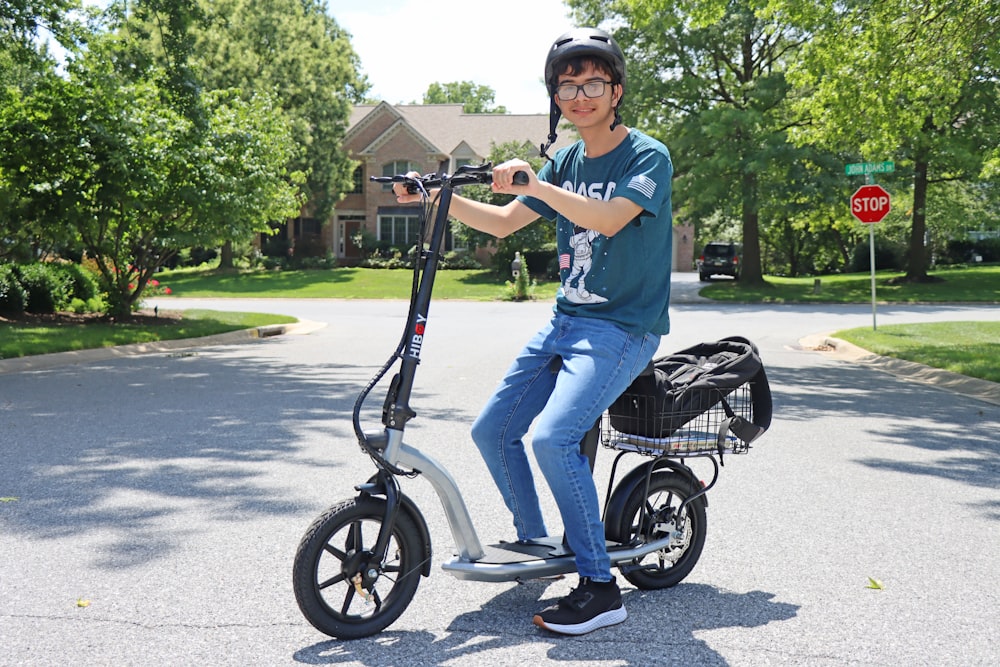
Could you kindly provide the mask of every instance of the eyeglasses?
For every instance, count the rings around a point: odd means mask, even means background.
[[[560,101],[570,101],[575,99],[581,90],[587,98],[595,98],[603,96],[605,92],[605,86],[612,83],[611,81],[595,80],[579,85],[568,83],[557,86],[556,91],[556,95]]]

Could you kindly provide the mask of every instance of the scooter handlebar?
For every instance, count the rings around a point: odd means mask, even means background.
[[[395,176],[370,177],[371,182],[386,183],[405,183],[409,194],[414,194],[434,188],[445,186],[458,187],[469,185],[492,184],[492,163],[487,163],[483,165],[467,165],[460,167],[453,175],[441,174],[430,174],[422,176],[394,175]],[[528,174],[522,170],[514,173],[513,184],[518,185],[526,185],[529,181]]]

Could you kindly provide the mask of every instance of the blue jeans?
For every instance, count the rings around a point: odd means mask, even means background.
[[[604,582],[612,578],[595,483],[586,457],[580,452],[580,442],[604,411],[646,366],[659,346],[659,334],[634,335],[607,321],[556,313],[548,325],[536,334],[518,355],[472,427],[472,437],[483,456],[507,507],[512,513],[518,539],[540,538],[547,534],[523,439],[533,421],[537,419],[532,440],[533,453],[559,508],[566,536],[580,576]]]

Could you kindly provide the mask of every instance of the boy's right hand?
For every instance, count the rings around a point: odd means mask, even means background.
[[[408,193],[406,184],[397,182],[393,184],[393,191],[397,198],[397,202],[403,204],[419,202],[421,199],[421,193]],[[406,174],[406,176],[415,178],[420,176],[419,172],[411,171]]]

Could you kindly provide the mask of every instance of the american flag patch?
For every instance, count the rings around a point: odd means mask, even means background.
[[[640,174],[633,177],[629,182],[627,187],[637,190],[645,196],[650,199],[654,196],[656,188],[656,183],[649,177]]]
[[[571,254],[559,254],[559,269],[568,269],[571,265]]]

